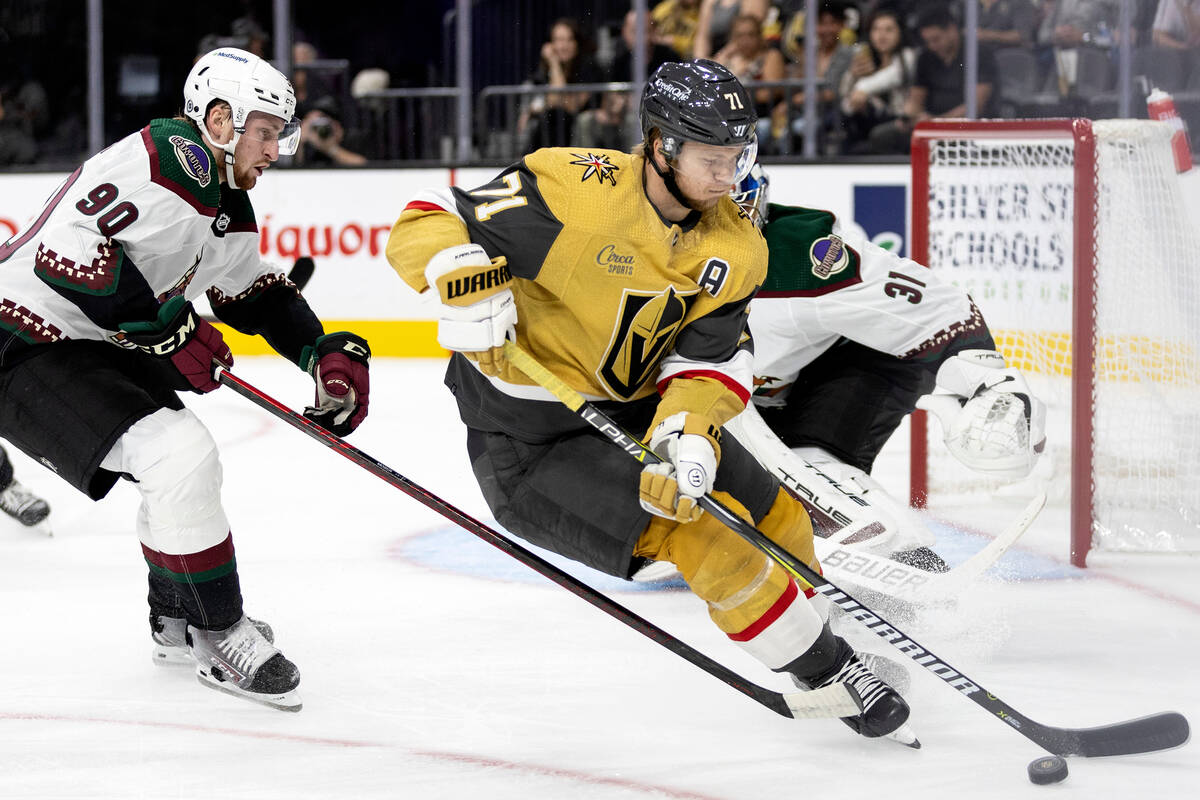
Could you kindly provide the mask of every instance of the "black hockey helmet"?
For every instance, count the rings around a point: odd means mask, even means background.
[[[648,80],[641,99],[640,120],[644,141],[649,144],[652,130],[658,129],[662,137],[664,152],[670,161],[675,158],[682,143],[688,141],[721,146],[749,145],[756,142],[755,132],[757,120],[753,98],[733,73],[715,61],[700,59],[690,63],[669,62],[662,64]]]

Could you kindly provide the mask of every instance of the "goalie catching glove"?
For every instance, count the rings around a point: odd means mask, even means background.
[[[977,471],[1005,478],[1022,478],[1030,473],[1045,444],[1045,405],[1032,395],[1023,377],[1015,368],[1006,367],[1003,356],[999,352],[983,350],[965,350],[946,360],[938,370],[936,381],[938,388],[950,393],[926,395],[918,400],[917,407],[932,412],[940,419],[947,448],[960,462]]]
[[[370,349],[366,340],[350,332],[337,332],[320,336],[313,345],[304,347],[300,357],[300,366],[313,377],[316,384],[316,406],[304,409],[304,415],[335,435],[344,436],[353,431],[367,415],[369,402],[369,371]]]
[[[461,353],[477,363],[484,374],[494,377],[500,373],[504,360],[502,347],[507,337],[515,340],[516,307],[511,288],[512,278],[503,255],[491,260],[482,247],[476,244],[464,244],[450,247],[436,253],[427,264],[425,274],[428,284],[435,289],[442,304],[438,325],[438,342],[444,348]]]
[[[699,499],[712,490],[720,455],[720,429],[703,415],[685,412],[679,412],[668,417],[655,427],[649,441],[649,449],[663,459],[661,463],[644,466],[640,476],[639,497],[641,505],[649,513],[682,523],[695,522],[704,513],[698,503]]]
[[[161,304],[155,321],[123,323],[118,326],[124,334],[124,340],[139,350],[156,358],[169,360],[176,374],[175,387],[205,394],[221,385],[214,379],[214,360],[229,368],[233,363],[233,357],[220,332],[212,325],[197,315],[191,303],[181,296],[176,296]]]

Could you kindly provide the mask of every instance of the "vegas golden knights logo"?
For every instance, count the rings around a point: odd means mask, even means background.
[[[662,292],[654,294],[625,292],[609,349],[597,373],[600,380],[617,397],[628,400],[652,376],[660,361],[670,349],[681,327],[691,299],[680,294],[672,285]]]

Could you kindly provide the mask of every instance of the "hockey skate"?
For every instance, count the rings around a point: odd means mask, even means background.
[[[187,641],[196,664],[198,680],[206,686],[281,710],[296,712],[302,709],[302,702],[296,691],[300,678],[298,668],[283,655],[249,618],[243,616],[239,622],[224,631],[207,631],[187,625]]]
[[[45,519],[50,513],[50,508],[47,502],[30,491],[17,481],[13,479],[5,489],[0,492],[0,509],[27,527],[32,527],[37,525]]]
[[[184,618],[161,616],[151,612],[150,621],[153,645],[152,652],[152,661],[158,666],[192,666],[196,663],[186,639],[187,622]],[[267,623],[256,619],[248,618],[268,642],[273,644],[274,640],[273,628]]]
[[[841,718],[852,730],[867,738],[888,738],[915,749],[920,749],[920,744],[912,730],[905,724],[910,714],[910,709],[907,703],[894,688],[883,681],[867,668],[855,653],[842,642],[840,647],[844,649],[844,659],[841,664],[826,676],[819,676],[814,679],[807,679],[793,674],[793,680],[802,689],[815,690],[839,683],[844,684],[861,702],[863,710],[861,714]]]

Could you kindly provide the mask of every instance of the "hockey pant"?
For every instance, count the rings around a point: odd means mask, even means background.
[[[208,430],[191,411],[163,408],[131,425],[101,462],[102,469],[131,476],[142,497],[135,525],[149,572],[151,614],[186,618],[195,627],[217,630],[227,628],[242,617],[242,600],[229,524],[220,501],[222,473],[216,446]]]
[[[697,521],[684,524],[654,516],[635,547],[634,555],[675,564],[692,591],[707,603],[711,618],[726,635],[772,670],[782,670],[805,655],[817,641],[829,612],[829,601],[822,595],[801,587],[783,568],[708,512]],[[766,536],[812,568],[820,570],[814,553],[812,525],[801,503],[781,488],[768,512],[757,526]],[[714,492],[714,496],[744,519],[751,520],[744,507],[725,492]]]

